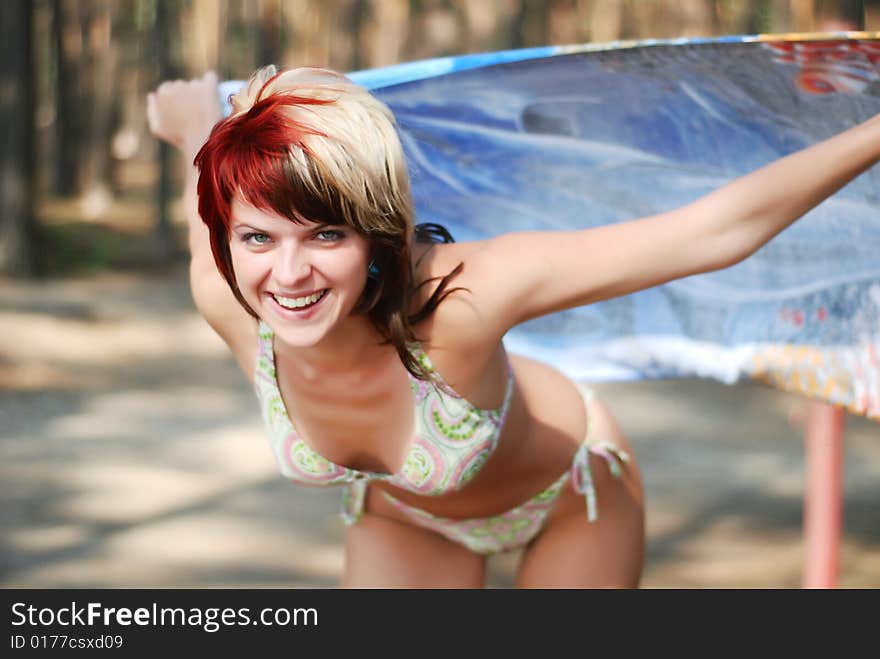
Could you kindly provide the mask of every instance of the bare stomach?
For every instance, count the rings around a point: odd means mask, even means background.
[[[365,511],[405,521],[409,520],[380,494],[384,490],[406,503],[438,516],[453,518],[474,518],[491,516],[508,510],[526,501],[550,485],[569,468],[576,449],[583,440],[586,427],[586,414],[583,400],[575,384],[562,374],[548,365],[512,353],[509,357],[516,380],[516,388],[497,449],[471,483],[460,490],[446,495],[426,497],[383,483],[373,482],[368,490]]]

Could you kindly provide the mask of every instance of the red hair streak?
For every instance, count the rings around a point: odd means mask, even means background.
[[[199,214],[209,230],[211,247],[216,265],[232,289],[238,300],[252,315],[257,316],[243,299],[236,283],[229,250],[229,241],[232,203],[238,193],[249,203],[263,210],[269,210],[293,220],[303,217],[322,219],[333,211],[309,194],[299,177],[294,176],[287,163],[291,149],[303,151],[312,162],[314,157],[307,144],[309,136],[327,137],[323,133],[291,117],[288,108],[330,104],[332,100],[311,98],[290,93],[276,94],[261,99],[262,89],[257,100],[249,110],[219,122],[194,159],[199,175],[197,186]]]

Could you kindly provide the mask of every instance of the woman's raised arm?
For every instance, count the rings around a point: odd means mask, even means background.
[[[209,72],[202,77],[188,81],[180,80],[165,82],[147,96],[147,114],[150,130],[156,136],[181,149],[185,163],[184,209],[188,226],[188,240],[191,257],[190,268],[190,285],[195,305],[206,320],[231,348],[248,376],[253,370],[250,355],[256,343],[256,326],[249,314],[240,306],[216,266],[211,249],[208,230],[198,213],[197,187],[198,173],[193,164],[195,156],[209,136],[214,125],[222,118],[216,73]]]
[[[557,311],[616,297],[680,278],[728,267],[745,259],[793,222],[880,160],[880,115],[824,141],[766,165],[679,209],[632,221],[578,231],[512,233],[489,240],[470,258],[467,287],[473,286],[473,309],[478,310],[480,325],[492,341],[520,322]]]
[[[207,228],[198,216],[196,191],[195,187],[198,174],[193,164],[194,157],[207,139],[213,127],[222,117],[217,91],[217,77],[212,71],[200,78],[187,81],[181,80],[163,82],[156,90],[147,95],[147,116],[150,129],[155,136],[179,148],[182,152],[186,166],[184,200],[189,231],[189,244],[192,257],[201,260],[205,250],[210,254]]]

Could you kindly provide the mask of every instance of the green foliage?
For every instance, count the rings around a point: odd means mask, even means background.
[[[157,266],[157,245],[152,238],[141,233],[125,230],[110,225],[72,220],[42,226],[38,262],[39,271],[45,275],[64,275],[89,273],[107,269],[122,270],[140,270]],[[175,242],[178,247],[174,256],[174,262],[182,262],[186,259],[185,238],[181,233]]]

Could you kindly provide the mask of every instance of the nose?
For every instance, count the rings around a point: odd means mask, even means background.
[[[291,241],[283,244],[281,248],[276,250],[272,273],[275,281],[279,286],[288,289],[298,288],[310,276],[312,268],[307,250]]]

